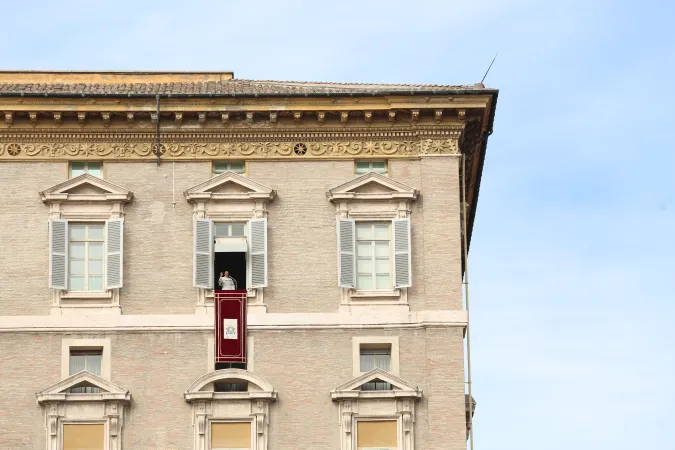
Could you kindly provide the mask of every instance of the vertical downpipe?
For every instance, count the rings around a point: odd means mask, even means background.
[[[472,419],[473,413],[472,381],[471,374],[471,348],[470,344],[469,295],[469,273],[468,269],[467,226],[467,212],[466,189],[466,172],[465,155],[462,153],[462,206],[463,218],[462,222],[463,228],[463,245],[464,267],[464,276],[465,306],[467,317],[466,335],[467,343],[467,379],[469,402],[469,413],[468,418],[470,450],[474,450],[474,443]]]

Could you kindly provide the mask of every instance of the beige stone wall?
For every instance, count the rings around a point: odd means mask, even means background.
[[[211,162],[190,162],[164,162],[159,167],[153,162],[110,162],[105,164],[105,179],[134,192],[133,201],[125,206],[124,286],[120,297],[123,314],[191,314],[196,304],[197,292],[192,286],[192,208],[183,197],[184,190],[210,178]],[[248,162],[248,176],[277,190],[277,198],[269,204],[269,287],[264,291],[269,313],[337,312],[341,293],[337,285],[337,259],[334,206],[326,199],[326,190],[353,177],[353,160],[334,161]],[[412,214],[413,282],[408,298],[412,310],[461,309],[461,286],[458,167],[456,158],[424,158],[420,160],[391,160],[391,177],[421,190],[421,196],[414,205]],[[49,310],[47,221],[48,209],[39,199],[37,192],[66,179],[66,163],[0,163],[0,245],[0,309],[3,315],[47,314]]]
[[[255,344],[255,371],[269,380],[280,395],[270,410],[269,449],[335,449],[339,447],[338,407],[330,399],[330,390],[353,378],[352,367],[351,342],[352,336],[400,336],[400,376],[423,390],[423,399],[417,405],[415,431],[418,450],[457,450],[465,448],[462,329],[407,329],[403,330],[345,330],[253,332]],[[131,391],[133,401],[123,429],[124,448],[136,450],[184,450],[192,448],[192,411],[182,395],[190,384],[206,371],[208,332],[184,332],[180,333],[38,334],[26,333],[0,333],[0,366],[2,370],[0,390],[0,432],[0,449],[43,449],[45,436],[43,412],[35,400],[35,393],[60,380],[61,338],[110,338],[113,382]],[[25,355],[31,355],[28,365]]]
[[[67,163],[32,162],[28,163],[4,163],[0,164],[0,275],[0,315],[40,315],[49,314],[50,302],[50,292],[48,288],[48,228],[49,208],[40,201],[38,192],[67,179]]]

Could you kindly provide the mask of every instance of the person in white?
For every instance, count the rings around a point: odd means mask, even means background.
[[[237,290],[237,283],[235,279],[230,276],[228,271],[220,272],[220,277],[218,281],[219,286],[223,290]]]

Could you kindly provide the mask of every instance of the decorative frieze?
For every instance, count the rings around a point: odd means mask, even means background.
[[[167,159],[192,159],[239,158],[253,159],[260,158],[303,158],[406,157],[424,155],[459,154],[459,132],[450,132],[435,138],[417,139],[413,136],[402,136],[404,139],[361,139],[357,138],[315,141],[297,136],[295,141],[253,140],[225,140],[215,139],[211,136],[197,136],[188,142],[183,142],[167,137],[162,138],[161,155]],[[76,135],[66,135],[60,141],[32,142],[31,135],[23,135],[21,139],[9,136],[0,137],[0,160],[61,159],[83,159],[94,158],[100,160],[123,159],[153,159],[156,155],[156,144],[150,136],[146,136],[145,142],[126,142],[123,135],[119,142],[111,135],[100,135],[91,139],[82,138],[78,139]],[[102,137],[109,142],[95,142]],[[218,142],[207,142],[213,140]]]

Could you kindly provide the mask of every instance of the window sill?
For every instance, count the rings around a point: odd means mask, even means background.
[[[380,298],[385,299],[397,299],[401,297],[401,289],[385,290],[357,290],[351,289],[349,292],[349,296],[354,299],[376,299]]]
[[[253,289],[247,289],[247,298],[251,298],[255,299],[257,295],[257,288]],[[204,296],[208,299],[213,299],[214,297],[214,291],[212,290],[207,290]]]
[[[65,291],[61,293],[61,299],[68,300],[101,300],[112,299],[112,290],[106,291]]]

